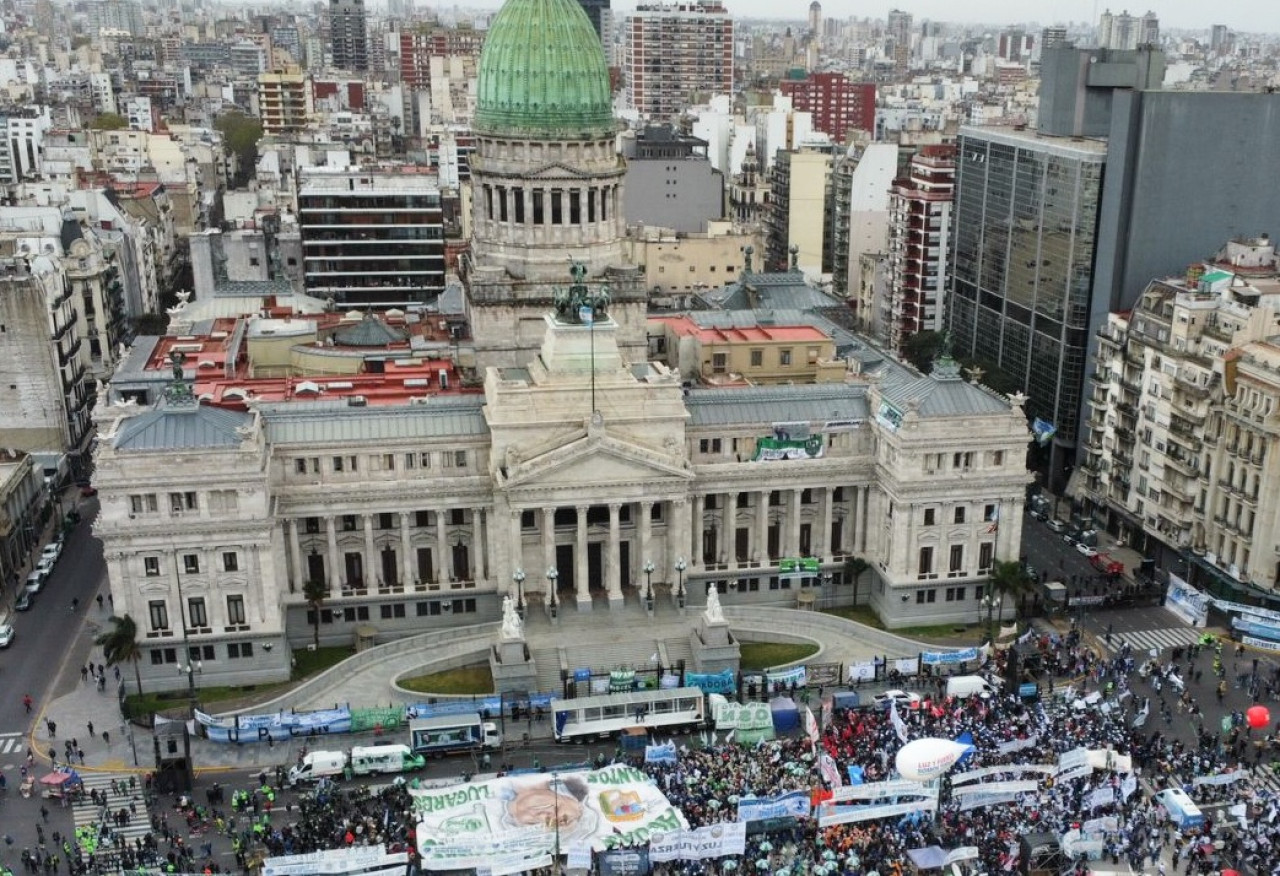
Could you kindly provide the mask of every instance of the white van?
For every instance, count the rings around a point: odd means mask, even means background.
[[[406,744],[387,744],[376,746],[352,748],[350,761],[353,775],[400,773],[420,769],[425,765],[425,758],[412,752]]]
[[[976,695],[998,695],[998,688],[984,677],[973,675],[966,676],[955,676],[947,679],[946,696],[964,699]]]
[[[289,774],[290,784],[295,785],[305,782],[313,782],[325,777],[341,776],[347,765],[347,757],[343,752],[323,751],[316,751],[307,754],[301,763],[290,769]]]
[[[1156,801],[1162,805],[1168,813],[1170,821],[1183,831],[1199,828],[1204,825],[1204,816],[1197,806],[1185,792],[1177,788],[1170,788],[1159,792],[1155,796]]]

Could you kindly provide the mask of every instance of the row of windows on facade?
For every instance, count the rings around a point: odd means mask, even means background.
[[[195,491],[183,491],[167,493],[167,506],[171,514],[179,516],[200,510],[200,494]],[[207,493],[209,510],[216,513],[237,511],[238,507],[238,498],[235,490],[214,490]],[[130,515],[159,514],[160,502],[158,494],[130,494],[129,499]]]
[[[949,455],[950,469],[963,471],[972,470],[977,455],[973,452],[956,452]],[[924,461],[925,470],[931,472],[947,470],[948,466],[948,454],[944,453],[925,454]],[[986,451],[985,458],[988,467],[998,468],[1003,466],[1005,461],[1005,452],[1002,450]]]
[[[944,589],[944,597],[946,602],[964,602],[968,597],[967,587],[949,587]],[[916,591],[915,600],[917,604],[932,604],[937,602],[938,588],[930,588]],[[974,588],[974,599],[980,598],[980,588]]]
[[[211,629],[207,605],[205,597],[188,597],[186,609],[186,630],[207,632]],[[232,631],[247,628],[244,595],[233,594],[226,596],[226,631]],[[149,600],[148,606],[149,629],[156,634],[170,630],[168,602],[165,600]]]
[[[730,265],[725,265],[725,274],[732,274],[738,270],[740,266]],[[708,269],[710,273],[717,273],[717,265],[709,265]],[[697,265],[689,265],[689,273],[696,273],[697,269]],[[665,266],[659,265],[657,273],[665,273]]]
[[[151,664],[156,666],[177,663],[178,648],[150,648],[149,655]],[[193,663],[197,661],[206,662],[212,662],[216,660],[216,648],[212,645],[198,645],[188,647],[188,661]],[[229,643],[225,645],[226,658],[232,660],[254,658],[254,649],[252,643]]]
[[[968,577],[970,573],[966,567],[966,546],[959,544],[949,546],[948,567],[946,573],[946,577],[957,578]],[[929,580],[938,578],[940,573],[935,567],[936,547],[927,545],[919,547],[919,556],[917,580]],[[977,574],[984,575],[989,573],[994,563],[994,542],[983,542],[979,545]]]
[[[952,524],[965,524],[968,519],[968,505],[955,505],[952,512]],[[938,524],[939,517],[937,508],[927,507],[923,509],[923,526],[933,526]],[[987,522],[993,522],[997,520],[997,505],[988,503],[983,506],[983,514],[982,521]]]
[[[368,457],[369,465],[373,471],[424,470],[432,468],[432,457],[438,455],[440,468],[467,468],[469,464],[469,452],[464,450],[433,452],[414,452],[401,455],[392,453],[376,454]],[[355,455],[336,455],[330,457],[324,470],[330,473],[353,473],[360,471],[360,457]],[[322,470],[322,461],[320,457],[296,457],[294,461],[294,471],[298,474],[320,474]],[[397,455],[401,460],[401,465],[397,469]]]

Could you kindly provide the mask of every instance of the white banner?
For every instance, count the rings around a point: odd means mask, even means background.
[[[959,811],[967,811],[988,806],[1012,803],[1017,802],[1018,794],[1010,792],[999,792],[995,793],[970,795],[959,800]]]
[[[1131,773],[1123,778],[1121,782],[1121,793],[1123,798],[1127,800],[1131,795],[1137,791],[1138,783],[1135,775]]]
[[[1011,774],[1019,774],[1033,772],[1052,776],[1056,771],[1056,767],[1052,765],[1038,764],[1007,764],[971,770],[951,775],[951,782],[953,787],[978,780],[992,775]]]
[[[1003,754],[1011,753],[1033,747],[1038,744],[1038,734],[1024,739],[1017,739],[998,744],[997,749],[998,753]]]
[[[1169,573],[1169,584],[1164,605],[1194,627],[1203,628],[1207,623],[1208,611],[1212,598],[1190,586],[1177,575]]]
[[[1082,766],[1091,768],[1089,760],[1089,750],[1084,748],[1078,748],[1065,752],[1059,756],[1057,771],[1061,773],[1075,770]]]
[[[905,744],[908,740],[908,732],[905,723],[899,714],[897,701],[892,699],[890,709],[890,721],[900,742]]]
[[[598,851],[646,842],[652,834],[687,830],[687,821],[646,774],[630,767],[616,766],[599,770],[552,774],[516,775],[436,789],[410,789],[414,812],[418,820],[417,835],[423,870],[446,870],[493,866],[494,862],[540,859],[551,852],[557,838],[562,847],[583,843]]]
[[[1193,779],[1193,786],[1219,786],[1228,785],[1245,778],[1249,775],[1244,770],[1237,770],[1235,771],[1206,776],[1200,776]]]
[[[1095,837],[1109,832],[1114,833],[1119,830],[1119,819],[1115,816],[1104,816],[1085,821],[1080,827],[1080,831],[1082,835],[1090,837]]]
[[[1270,651],[1280,651],[1280,642],[1273,641],[1251,636],[1243,636],[1241,642],[1247,646],[1261,650]]]
[[[324,874],[328,876],[369,872],[378,867],[387,868],[375,872],[403,872],[408,859],[407,852],[388,854],[383,845],[377,845],[269,858],[263,862],[262,876],[310,876],[314,874]]]
[[[1056,780],[1062,782],[1073,780],[1079,778],[1090,776],[1092,773],[1092,768],[1086,764],[1066,771],[1057,773]]]
[[[916,676],[919,672],[919,657],[911,657],[909,658],[897,658],[894,662],[894,667],[897,672],[904,676]]]
[[[939,788],[921,782],[901,780],[846,786],[833,791],[829,802],[838,803],[855,800],[872,800],[903,796],[931,797],[936,799]]]
[[[821,828],[843,824],[904,815],[920,812],[936,812],[939,803],[936,798],[897,804],[850,806],[832,806],[824,804],[820,807],[818,823]]]
[[[849,682],[872,681],[875,679],[875,674],[876,664],[872,661],[857,663],[849,663],[847,671],[847,677]]]
[[[1117,794],[1117,789],[1107,785],[1100,788],[1094,789],[1089,796],[1088,808],[1092,810],[1106,806],[1113,805],[1119,802]]]
[[[651,862],[666,862],[678,860],[698,860],[743,854],[745,850],[746,822],[727,822],[712,825],[691,831],[687,830],[652,836],[649,841],[649,857]]]
[[[953,788],[953,795],[959,797],[975,794],[989,793],[990,794],[1007,793],[1014,794],[1039,792],[1040,782],[1036,780],[1018,780],[1013,781],[982,783]]]
[[[960,847],[948,852],[943,862],[944,867],[967,860],[977,859],[980,854],[980,850],[976,847],[968,846],[970,847]]]

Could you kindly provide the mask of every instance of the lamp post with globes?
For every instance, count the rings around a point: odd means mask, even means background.
[[[548,605],[551,619],[554,623],[558,617],[558,609],[556,592],[556,588],[558,576],[558,570],[553,566],[548,569],[545,576],[548,580],[550,593]]]
[[[523,623],[525,618],[525,604],[523,598],[523,583],[526,578],[526,574],[523,569],[518,567],[512,574],[512,578],[517,587],[518,598],[516,608],[518,616]]]
[[[684,575],[687,565],[685,558],[681,555],[676,561],[674,567],[678,574],[678,580],[677,603],[679,609],[683,611],[685,607]]]
[[[650,560],[646,560],[642,568],[646,576],[646,585],[645,604],[646,610],[652,617],[654,606],[654,602],[651,583],[652,574],[655,570],[655,564]]]

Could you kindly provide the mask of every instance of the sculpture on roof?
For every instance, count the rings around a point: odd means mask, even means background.
[[[169,355],[172,373],[172,380],[165,389],[165,400],[171,404],[190,404],[196,401],[190,384],[186,382],[183,364],[186,358],[185,354],[176,350]]]
[[[570,272],[573,282],[567,289],[557,289],[552,297],[557,321],[566,324],[590,325],[606,316],[611,299],[608,287],[604,285],[600,286],[598,291],[592,292],[585,282],[587,267],[576,260],[571,263]]]

